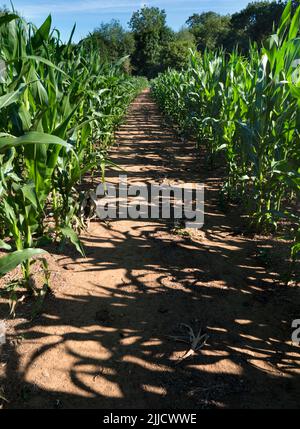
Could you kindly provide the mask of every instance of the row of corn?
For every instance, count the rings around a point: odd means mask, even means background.
[[[171,70],[159,76],[152,84],[152,91],[161,108],[175,123],[181,132],[188,133],[196,137],[198,149],[206,143],[206,151],[212,165],[222,162],[226,167],[226,175],[223,192],[229,199],[233,199],[242,204],[251,221],[257,228],[276,229],[279,224],[289,225],[289,232],[293,241],[291,255],[294,260],[300,250],[300,222],[299,207],[300,173],[300,39],[298,35],[300,23],[300,6],[293,15],[290,2],[288,3],[280,21],[277,31],[266,40],[263,47],[252,46],[247,58],[237,52],[227,53],[221,50],[213,52],[206,51],[203,55],[192,53],[189,68],[180,72]]]
[[[3,13],[0,18],[0,248],[12,251],[0,259],[0,277],[22,262],[25,281],[29,282],[31,262],[29,257],[43,252],[40,248],[49,240],[58,242],[71,241],[79,251],[84,252],[76,234],[82,225],[82,220],[79,215],[82,195],[77,188],[84,174],[99,171],[102,178],[108,163],[107,150],[113,141],[115,129],[122,119],[128,105],[145,84],[145,80],[130,77],[122,72],[122,60],[113,65],[102,62],[100,56],[88,44],[82,43],[76,45],[72,43],[73,29],[69,42],[62,44],[58,30],[51,30],[51,16],[47,18],[39,29],[13,13]]]

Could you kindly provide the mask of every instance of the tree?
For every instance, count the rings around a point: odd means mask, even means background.
[[[235,41],[235,44],[239,44],[244,49],[248,48],[249,40],[260,43],[271,34],[273,30],[278,24],[283,11],[286,5],[286,1],[256,1],[251,3],[250,3],[241,11],[232,15],[230,24],[231,28],[231,35],[235,36],[231,38],[231,46]]]
[[[161,68],[161,61],[160,63],[162,49],[174,38],[173,31],[166,26],[166,15],[165,11],[155,7],[143,7],[142,9],[135,12],[133,14],[129,24],[134,36],[135,44],[135,51],[132,60],[137,73],[150,77],[154,77]]]
[[[192,33],[187,29],[183,29],[175,34],[175,39],[170,41],[162,50],[161,55],[161,62],[164,69],[173,68],[178,70],[182,69],[188,65],[190,54],[190,49],[195,50],[196,48],[195,39]]]
[[[223,16],[217,13],[211,11],[203,13],[199,14],[193,14],[186,22],[188,27],[194,36],[196,40],[197,48],[200,50],[209,49],[213,49],[223,44],[223,40],[225,40],[230,30],[230,16]]]
[[[114,61],[118,59],[127,55],[131,55],[134,50],[134,39],[132,34],[124,29],[118,20],[113,20],[109,23],[103,23],[90,34],[85,41],[92,42],[93,46],[98,48],[101,55],[106,59],[110,61]]]
[[[277,26],[287,2],[282,0],[274,1],[255,1],[249,4],[242,10],[232,15],[223,16],[211,11],[199,14],[192,15],[186,22],[190,30],[195,36],[198,49],[202,50],[206,48],[211,49],[221,46],[230,50],[238,46],[245,52],[249,49],[249,41],[260,43],[272,33],[273,29]],[[299,1],[294,0],[291,5],[295,10]]]
[[[273,31],[277,27],[284,9],[288,1],[279,0],[279,1],[272,0],[274,1],[256,1],[248,4],[247,7],[239,12],[232,15],[230,25],[230,32],[224,44],[230,49],[234,48],[237,44],[245,53],[249,48],[249,41],[261,44]],[[299,0],[294,0],[292,3],[292,8],[294,12],[299,4]]]

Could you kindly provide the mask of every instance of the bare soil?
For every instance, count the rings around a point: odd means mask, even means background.
[[[62,255],[53,248],[50,260],[53,290],[45,300],[42,313],[31,321],[29,315],[30,302],[25,300],[20,306],[15,319],[8,321],[8,341],[0,352],[0,396],[5,408],[290,408],[298,408],[300,404],[300,347],[291,342],[291,320],[300,318],[298,285],[285,287],[280,280],[280,270],[286,256],[284,244],[275,239],[242,234],[243,226],[236,211],[222,212],[219,205],[218,191],[222,182],[222,169],[208,171],[201,155],[195,153],[193,142],[179,138],[166,124],[149,94],[146,90],[131,104],[125,124],[117,132],[117,141],[111,152],[112,160],[125,169],[130,183],[139,182],[173,183],[200,182],[205,184],[205,225],[201,231],[189,233],[162,220],[117,220],[106,223],[93,220],[82,238],[86,251],[86,258],[78,257],[72,250]],[[179,361],[190,346],[171,337],[180,335],[180,323],[188,324],[196,334],[200,328],[209,335],[207,343],[195,356]],[[0,317],[7,315],[7,303],[3,298],[0,302]],[[261,249],[270,249],[272,263],[261,257]],[[115,183],[118,172],[110,170],[108,180]]]

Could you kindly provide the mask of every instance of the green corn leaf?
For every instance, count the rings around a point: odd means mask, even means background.
[[[0,16],[0,26],[1,26],[10,22],[13,20],[18,19],[19,17],[18,15],[14,14],[6,14],[2,16]]]
[[[79,104],[70,112],[70,113],[65,119],[53,132],[53,134],[61,138],[64,138],[68,126],[71,120],[78,108]]]
[[[49,60],[43,57],[35,55],[28,55],[21,57],[17,57],[7,61],[7,64],[10,64],[15,63],[20,61],[33,60],[36,62],[40,62],[58,71],[67,77],[71,79],[71,77],[64,71],[59,67]]]
[[[52,20],[51,15],[49,15],[41,26],[31,40],[32,47],[35,49],[39,48],[42,44],[42,43],[48,39],[50,32]]]
[[[27,85],[23,84],[18,88],[18,90],[11,92],[0,97],[0,109],[4,108],[19,100],[20,96],[24,91],[25,90]]]
[[[70,241],[75,247],[79,253],[83,256],[85,256],[85,253],[83,247],[77,234],[72,228],[68,227],[62,227],[60,230],[63,236],[64,237],[69,239]]]
[[[0,249],[10,250],[11,248],[11,246],[9,244],[2,240],[0,240]]]
[[[291,251],[291,256],[293,260],[295,260],[300,252],[300,243],[297,243],[293,245]]]
[[[49,66],[49,67],[53,68],[71,79],[71,77],[59,67],[57,66],[52,62],[48,60],[47,59],[40,56],[34,55],[29,55],[26,57],[21,58],[24,59],[31,59],[35,61],[40,62],[44,64]]]
[[[292,19],[291,23],[288,37],[290,40],[296,37],[299,31],[300,15],[300,6],[299,6],[296,11]]]
[[[71,45],[74,33],[76,29],[76,23],[75,23],[72,29],[67,45],[69,47]]]
[[[45,251],[46,250],[29,248],[27,249],[15,251],[11,253],[0,258],[0,276],[2,276],[12,270],[25,261],[31,258],[32,257],[48,253]]]
[[[290,1],[289,0],[284,10],[280,20],[278,29],[277,33],[279,38],[282,38],[287,29],[288,25],[290,21],[291,15],[291,10],[292,2]]]
[[[19,109],[19,110],[18,114],[22,124],[23,132],[28,132],[30,129],[32,123],[31,120],[31,115],[29,111],[26,108],[24,104],[25,103],[22,103]]]
[[[60,145],[69,149],[72,150],[72,145],[71,145],[58,137],[53,135],[33,131],[28,133],[23,136],[15,138],[5,137],[0,137],[0,153],[5,152],[8,148],[14,147],[31,144],[53,144]]]
[[[32,184],[27,184],[21,188],[22,193],[25,199],[27,199],[35,210],[38,206],[38,201],[37,196],[34,185]]]

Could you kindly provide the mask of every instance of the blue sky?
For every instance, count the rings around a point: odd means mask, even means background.
[[[167,21],[169,26],[176,30],[180,28],[191,14],[211,10],[224,14],[231,13],[240,10],[246,6],[250,0],[144,0],[65,0],[13,0],[14,7],[28,20],[39,26],[50,12],[53,19],[53,25],[60,30],[62,39],[66,40],[75,22],[76,22],[75,42],[79,40],[95,28],[102,22],[107,22],[114,18],[119,20],[126,27],[133,12],[144,5],[160,7],[166,10],[167,14]],[[0,0],[0,4],[10,5],[10,0]]]

